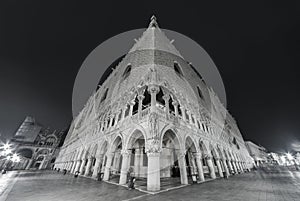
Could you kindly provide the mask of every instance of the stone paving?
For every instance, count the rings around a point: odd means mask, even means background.
[[[0,201],[31,201],[35,200],[42,201],[70,201],[93,201],[102,200],[106,201],[115,200],[124,200],[157,201],[164,200],[168,201],[181,200],[225,200],[266,201],[300,201],[300,171],[290,171],[285,168],[264,168],[253,172],[232,176],[228,179],[218,179],[203,183],[190,185],[177,189],[171,190],[154,195],[149,194],[134,190],[129,191],[125,187],[98,181],[83,177],[75,178],[71,175],[66,175],[51,171],[37,171],[39,172],[26,171],[16,172],[0,176]]]

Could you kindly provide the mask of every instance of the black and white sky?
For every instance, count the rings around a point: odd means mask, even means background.
[[[228,109],[235,118],[245,139],[253,141],[264,146],[271,151],[290,151],[295,148],[291,144],[300,144],[300,86],[299,82],[300,72],[300,14],[300,2],[294,1],[198,1],[194,3],[186,1],[81,1],[32,1],[3,0],[0,4],[0,131],[2,140],[11,137],[27,115],[35,117],[40,123],[53,129],[61,129],[67,127],[72,119],[72,92],[76,74],[87,55],[96,47],[104,41],[113,36],[126,31],[146,27],[151,16],[155,14],[161,27],[184,34],[199,43],[209,54],[219,69],[225,85],[227,96]]]

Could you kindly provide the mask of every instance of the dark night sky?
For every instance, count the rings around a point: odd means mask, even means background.
[[[161,27],[179,32],[195,40],[205,49],[215,62],[222,76],[226,88],[228,108],[238,122],[239,126],[244,137],[264,146],[273,151],[286,151],[291,149],[291,143],[296,142],[300,143],[300,92],[300,87],[298,79],[300,75],[300,50],[299,46],[300,26],[300,4],[295,1],[248,1],[233,1],[201,1],[196,4],[185,1],[176,2],[144,1],[121,1],[117,3],[112,1],[95,3],[84,1],[80,3],[55,1],[28,1],[5,0],[0,2],[0,129],[2,140],[6,137],[11,137],[26,115],[32,115],[41,123],[54,129],[61,129],[69,125],[72,117],[71,106],[73,85],[77,72],[87,55],[102,42],[111,37],[125,31],[146,27],[152,14],[155,14]]]

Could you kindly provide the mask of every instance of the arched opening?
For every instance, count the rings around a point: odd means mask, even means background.
[[[201,140],[199,143],[199,147],[202,154],[202,159],[203,171],[205,178],[211,177],[209,176],[210,172],[208,166],[207,160],[206,160],[208,156],[208,152],[207,148],[203,142]]]
[[[220,173],[219,170],[217,166],[217,162],[218,156],[215,149],[211,144],[210,146],[211,154],[212,158],[213,166],[215,173],[217,173],[220,177]]]
[[[106,154],[108,149],[108,145],[107,141],[105,141],[100,148],[100,156],[99,160],[100,158],[99,172],[104,174],[106,164],[107,158]]]
[[[192,183],[192,175],[196,175],[198,172],[197,168],[195,155],[197,151],[195,145],[193,141],[190,137],[188,137],[186,138],[185,147],[186,152],[185,156],[186,162],[187,175],[189,179],[189,183]]]
[[[180,146],[179,141],[175,133],[171,130],[167,130],[162,137],[162,151],[160,155],[160,175],[161,181],[165,180],[167,178],[172,178],[173,182],[171,183],[176,183],[180,184],[180,175],[181,177],[180,170],[180,165],[179,161],[180,159],[184,160],[184,158],[179,158],[182,157],[179,153],[180,153]],[[161,182],[162,184],[163,186],[163,182]]]
[[[148,159],[145,150],[145,139],[143,133],[139,130],[135,130],[131,135],[129,139],[127,147],[130,154],[128,164],[129,164],[128,169],[131,169],[133,175],[137,178],[137,182],[144,183],[146,182],[147,174]]]
[[[122,140],[120,136],[118,136],[114,141],[112,145],[112,146],[111,150],[113,155],[112,158],[112,162],[110,168],[110,180],[115,181],[117,182],[119,179],[121,169],[122,161],[122,153],[121,155],[122,147],[123,147]]]

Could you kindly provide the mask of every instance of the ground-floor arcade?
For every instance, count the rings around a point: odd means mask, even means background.
[[[81,146],[56,163],[55,168],[65,169],[72,173],[94,178],[101,176],[104,181],[113,181],[122,184],[126,184],[129,175],[133,176],[145,182],[149,191],[156,191],[160,190],[162,180],[171,179],[178,182],[183,185],[193,182],[203,182],[208,179],[214,179],[218,177],[229,176],[233,174],[237,174],[250,169],[249,163],[243,155],[227,147],[223,147],[218,144],[214,144],[207,139],[199,138],[189,135],[181,135],[172,129],[164,129],[156,139],[145,139],[147,135],[140,129],[136,129],[128,135],[115,134],[111,139],[102,141],[88,146]]]

